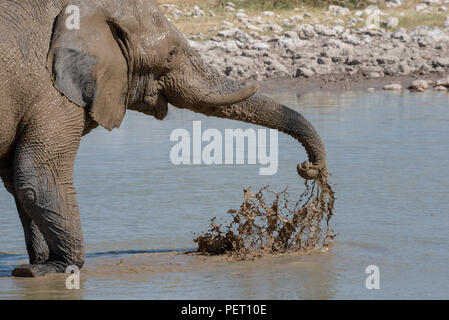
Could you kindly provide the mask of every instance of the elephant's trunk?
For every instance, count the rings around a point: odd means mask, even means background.
[[[248,89],[242,89],[241,85],[230,79],[222,76],[216,71],[205,66],[197,55],[193,64],[183,66],[182,71],[178,73],[179,78],[174,75],[170,77],[169,85],[164,87],[164,92],[169,102],[178,107],[187,108],[206,115],[242,121],[278,130],[290,135],[299,141],[304,147],[308,155],[309,161],[298,165],[297,169],[300,176],[306,179],[316,179],[321,172],[321,178],[327,178],[325,147],[320,137],[312,125],[299,113],[283,105],[277,103],[268,97],[258,93],[238,103],[230,104],[214,104],[208,103],[208,97],[213,96],[220,100],[220,96],[226,97],[237,92],[248,91]]]
[[[204,110],[201,111],[207,115],[231,119],[238,120],[278,130],[291,136],[300,142],[305,149],[307,153],[309,161],[298,165],[297,169],[300,176],[306,179],[315,179],[321,170],[326,168],[326,155],[324,145],[320,137],[310,122],[305,119],[301,114],[283,105],[277,103],[262,94],[257,94],[238,104]]]

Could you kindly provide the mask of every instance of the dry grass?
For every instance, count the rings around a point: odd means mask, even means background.
[[[437,13],[425,14],[420,14],[416,12],[413,12],[402,17],[398,17],[400,22],[400,26],[407,29],[411,29],[414,27],[418,26],[441,27],[443,26],[445,18],[446,18],[446,14],[442,12]]]
[[[326,7],[326,8],[330,5],[339,5],[351,8],[360,8],[368,5],[370,1],[364,0],[234,0],[230,2],[233,2],[237,8],[260,10],[289,10],[294,8],[303,6],[310,7],[317,7],[321,8]],[[185,6],[188,7],[192,7],[195,5],[200,5],[203,7],[217,8],[218,7],[224,8],[226,4],[229,0],[184,0],[160,0],[157,2],[175,4],[179,7]]]
[[[407,29],[411,29],[418,26],[443,27],[445,17],[449,14],[438,10],[438,6],[434,7],[433,11],[429,13],[418,12],[413,8],[417,5],[423,2],[420,0],[412,0],[410,1],[403,1],[404,5],[400,8],[387,8],[383,7],[382,10],[384,12],[389,16],[396,16],[399,20],[399,27]]]
[[[357,10],[365,8],[368,2],[364,0],[249,0],[231,0],[236,5],[236,9],[244,9],[246,14],[250,17],[256,16],[263,11],[273,11],[277,16],[264,18],[268,22],[280,23],[281,20],[290,18],[292,15],[308,13],[312,16],[305,18],[303,23],[315,23],[332,24],[333,17],[326,15],[327,8],[329,4],[334,4],[347,5],[353,13]],[[183,16],[178,19],[172,19],[172,21],[184,34],[188,35],[202,33],[206,40],[216,34],[216,31],[208,31],[215,27],[219,30],[224,28],[220,25],[222,21],[227,21],[232,23],[237,27],[242,27],[242,25],[235,17],[235,12],[226,12],[224,9],[225,5],[229,0],[157,0],[161,4],[174,4],[179,9],[184,11],[192,9],[196,5],[206,12],[206,16],[195,19],[191,17]],[[399,26],[408,29],[423,25],[433,27],[435,26],[442,27],[447,13],[440,11],[435,6],[432,12],[428,13],[417,12],[413,9],[422,0],[412,0],[408,1],[404,1],[404,5],[399,8],[387,8],[381,4],[380,7],[387,16],[396,16],[399,20]],[[338,17],[346,23],[353,14],[348,17]],[[211,10],[215,13],[215,17],[211,17],[207,12]],[[294,11],[293,8],[298,8],[300,11]],[[357,27],[362,26],[361,22]],[[269,31],[264,34],[270,34]]]

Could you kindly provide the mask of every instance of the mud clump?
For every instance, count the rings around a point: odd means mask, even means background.
[[[289,193],[286,189],[280,192],[273,192],[267,185],[256,193],[252,193],[249,188],[244,190],[244,201],[238,210],[231,209],[227,212],[232,216],[232,221],[226,225],[218,225],[215,218],[211,219],[210,230],[193,239],[198,245],[198,253],[213,255],[225,255],[238,260],[249,260],[269,254],[300,252],[306,253],[317,249],[330,248],[335,236],[330,226],[330,220],[332,216],[335,198],[331,187],[326,179],[310,182],[306,180],[305,185],[305,190],[298,198]]]

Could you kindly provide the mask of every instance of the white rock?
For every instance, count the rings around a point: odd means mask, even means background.
[[[228,2],[227,1],[226,6],[234,7],[235,9],[236,5],[232,2]]]
[[[449,87],[449,77],[445,78],[442,78],[437,80],[436,82],[436,86],[440,86]]]
[[[217,42],[216,45],[225,49],[232,50],[238,50],[238,47],[235,41],[233,40],[229,40],[225,41]]]
[[[327,26],[319,24],[315,25],[315,29],[314,27],[316,33],[327,36],[335,36],[336,34],[336,32],[332,29]]]
[[[336,34],[342,34],[345,30],[345,28],[343,26],[339,25],[334,27],[333,28],[333,32],[334,30]]]
[[[392,8],[396,8],[399,7],[403,5],[402,0],[385,0],[386,6],[389,8],[394,7]]]
[[[288,50],[294,53],[298,52],[308,44],[308,41],[304,40],[281,37],[277,43],[277,46]]]
[[[409,34],[404,30],[399,30],[391,34],[391,37],[395,39],[398,39],[402,41],[407,43],[411,41],[411,38]]]
[[[294,30],[298,32],[298,36],[303,39],[307,39],[312,38],[316,36],[316,34],[315,30],[313,26],[309,24],[304,24],[302,25],[298,25]]]
[[[441,30],[441,29],[437,27],[434,27],[427,31],[427,36],[434,41],[439,42],[445,42],[449,41],[449,35]]]
[[[253,38],[259,39],[260,35],[257,31],[251,31],[250,30],[249,35]]]
[[[353,23],[355,24],[361,22],[363,22],[363,19],[361,18],[355,18],[353,17],[349,19],[349,23]]]
[[[269,67],[270,71],[280,71],[284,73],[288,73],[288,69],[281,63],[279,61],[273,60],[271,63]]]
[[[237,30],[234,36],[235,39],[243,43],[251,43],[253,40],[253,38],[247,33],[241,30]]]
[[[274,12],[270,11],[263,11],[261,14],[261,16],[265,16],[270,17],[275,15]]]
[[[204,46],[203,45],[203,44],[199,42],[193,41],[195,40],[187,39],[189,45],[196,48]]]
[[[198,17],[203,16],[205,15],[204,11],[199,8],[198,6],[194,6],[193,11],[192,9],[192,14],[194,17]]]
[[[233,27],[233,23],[229,22],[225,20],[221,22],[221,26],[222,25],[229,28]]]
[[[290,20],[286,19],[284,19],[280,21],[281,25],[284,27],[288,28],[292,27],[292,22],[291,24]]]
[[[248,17],[245,13],[239,12],[237,14],[236,12],[236,17],[239,21],[247,19]]]
[[[295,15],[291,17],[290,16],[290,21],[298,23],[299,22],[303,21],[304,19],[305,18],[301,15]]]
[[[352,50],[353,46],[350,45],[345,43],[340,40],[333,38],[331,38],[326,41],[325,40],[324,46],[327,47],[334,47],[339,49],[343,49],[344,52],[345,50],[345,55],[348,55]]]
[[[227,6],[224,8],[226,12],[234,12],[236,9],[234,7],[230,6]]]
[[[270,45],[265,42],[261,42],[263,41],[259,42],[255,42],[251,45],[251,49],[256,50],[266,50],[270,48]]]
[[[250,30],[258,32],[263,32],[263,29],[254,25],[250,24],[246,24],[245,27]]]
[[[399,19],[396,17],[389,17],[388,19],[387,17],[386,26],[389,28],[397,28],[399,25]]]
[[[190,37],[190,39],[195,40],[203,40],[204,38],[204,34],[200,32],[201,33],[196,34],[192,34]]]
[[[312,77],[316,74],[313,71],[307,68],[303,67],[299,68],[298,68],[296,72],[296,77],[302,76],[308,78]]]
[[[178,18],[182,16],[183,14],[183,12],[182,11],[175,8],[176,9],[171,10],[171,15],[172,13],[173,17]]]
[[[366,77],[370,79],[379,78],[383,76],[383,73],[377,72],[370,72],[366,74]]]
[[[283,32],[283,28],[277,24],[276,24],[272,23],[274,24],[269,24],[268,27],[269,30],[275,33],[279,33]]]
[[[254,23],[259,24],[259,25],[264,23],[264,22],[263,18],[259,15],[256,15],[258,16],[254,16],[251,20],[250,18],[249,21],[250,23]]]
[[[286,31],[284,34],[285,37],[294,39],[298,38],[298,35],[296,31]]]
[[[330,12],[336,17],[348,15],[350,12],[351,11],[347,8],[346,8],[339,6],[334,5],[330,5],[328,9],[329,13]]]
[[[428,8],[428,5],[424,4],[426,3],[422,3],[416,6],[415,7],[415,11],[422,11]]]
[[[236,33],[239,29],[229,29],[227,30],[222,30],[218,32],[218,36],[225,38],[232,37],[234,37]]]
[[[403,74],[409,74],[412,70],[408,64],[404,62],[403,62],[399,64],[399,71]]]
[[[345,34],[342,38],[345,42],[349,43],[349,44],[357,46],[363,44],[363,43],[357,36],[349,34]]]
[[[385,14],[376,6],[368,6],[364,11],[365,16],[367,16],[367,17],[372,15],[377,14],[381,16]]]
[[[390,83],[392,84],[388,84],[383,87],[384,90],[387,90],[398,91],[402,90],[402,85],[398,83]]]
[[[427,81],[420,79],[413,81],[409,87],[407,88],[411,90],[422,91],[427,90],[429,87],[429,85]]]
[[[433,89],[436,91],[448,91],[447,87],[439,85],[440,86],[437,86]]]

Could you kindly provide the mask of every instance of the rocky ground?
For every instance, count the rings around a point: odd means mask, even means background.
[[[379,79],[402,76],[425,79],[428,84],[416,84],[411,88],[420,91],[436,85],[438,90],[444,90],[449,86],[449,82],[441,78],[437,84],[436,78],[446,76],[449,70],[449,16],[438,26],[418,26],[408,29],[399,27],[401,0],[392,0],[385,3],[386,7],[398,8],[399,18],[372,7],[361,10],[351,10],[337,6],[329,6],[322,14],[319,21],[302,8],[297,8],[286,18],[269,10],[250,16],[230,2],[225,7],[227,17],[232,17],[231,21],[221,20],[218,25],[202,32],[188,35],[193,46],[199,50],[207,63],[233,79],[262,81],[275,78],[290,79],[323,79],[327,81],[342,81],[349,78],[366,79]],[[205,17],[216,15],[212,11],[206,12],[195,5],[191,11],[180,11],[174,4],[162,5],[171,21],[182,15],[197,17],[194,23]],[[412,8],[414,12],[424,15],[434,12],[446,12],[449,0],[425,0]],[[400,90],[404,84],[399,83],[385,85],[387,90]],[[378,10],[378,20],[373,19],[374,10]]]

